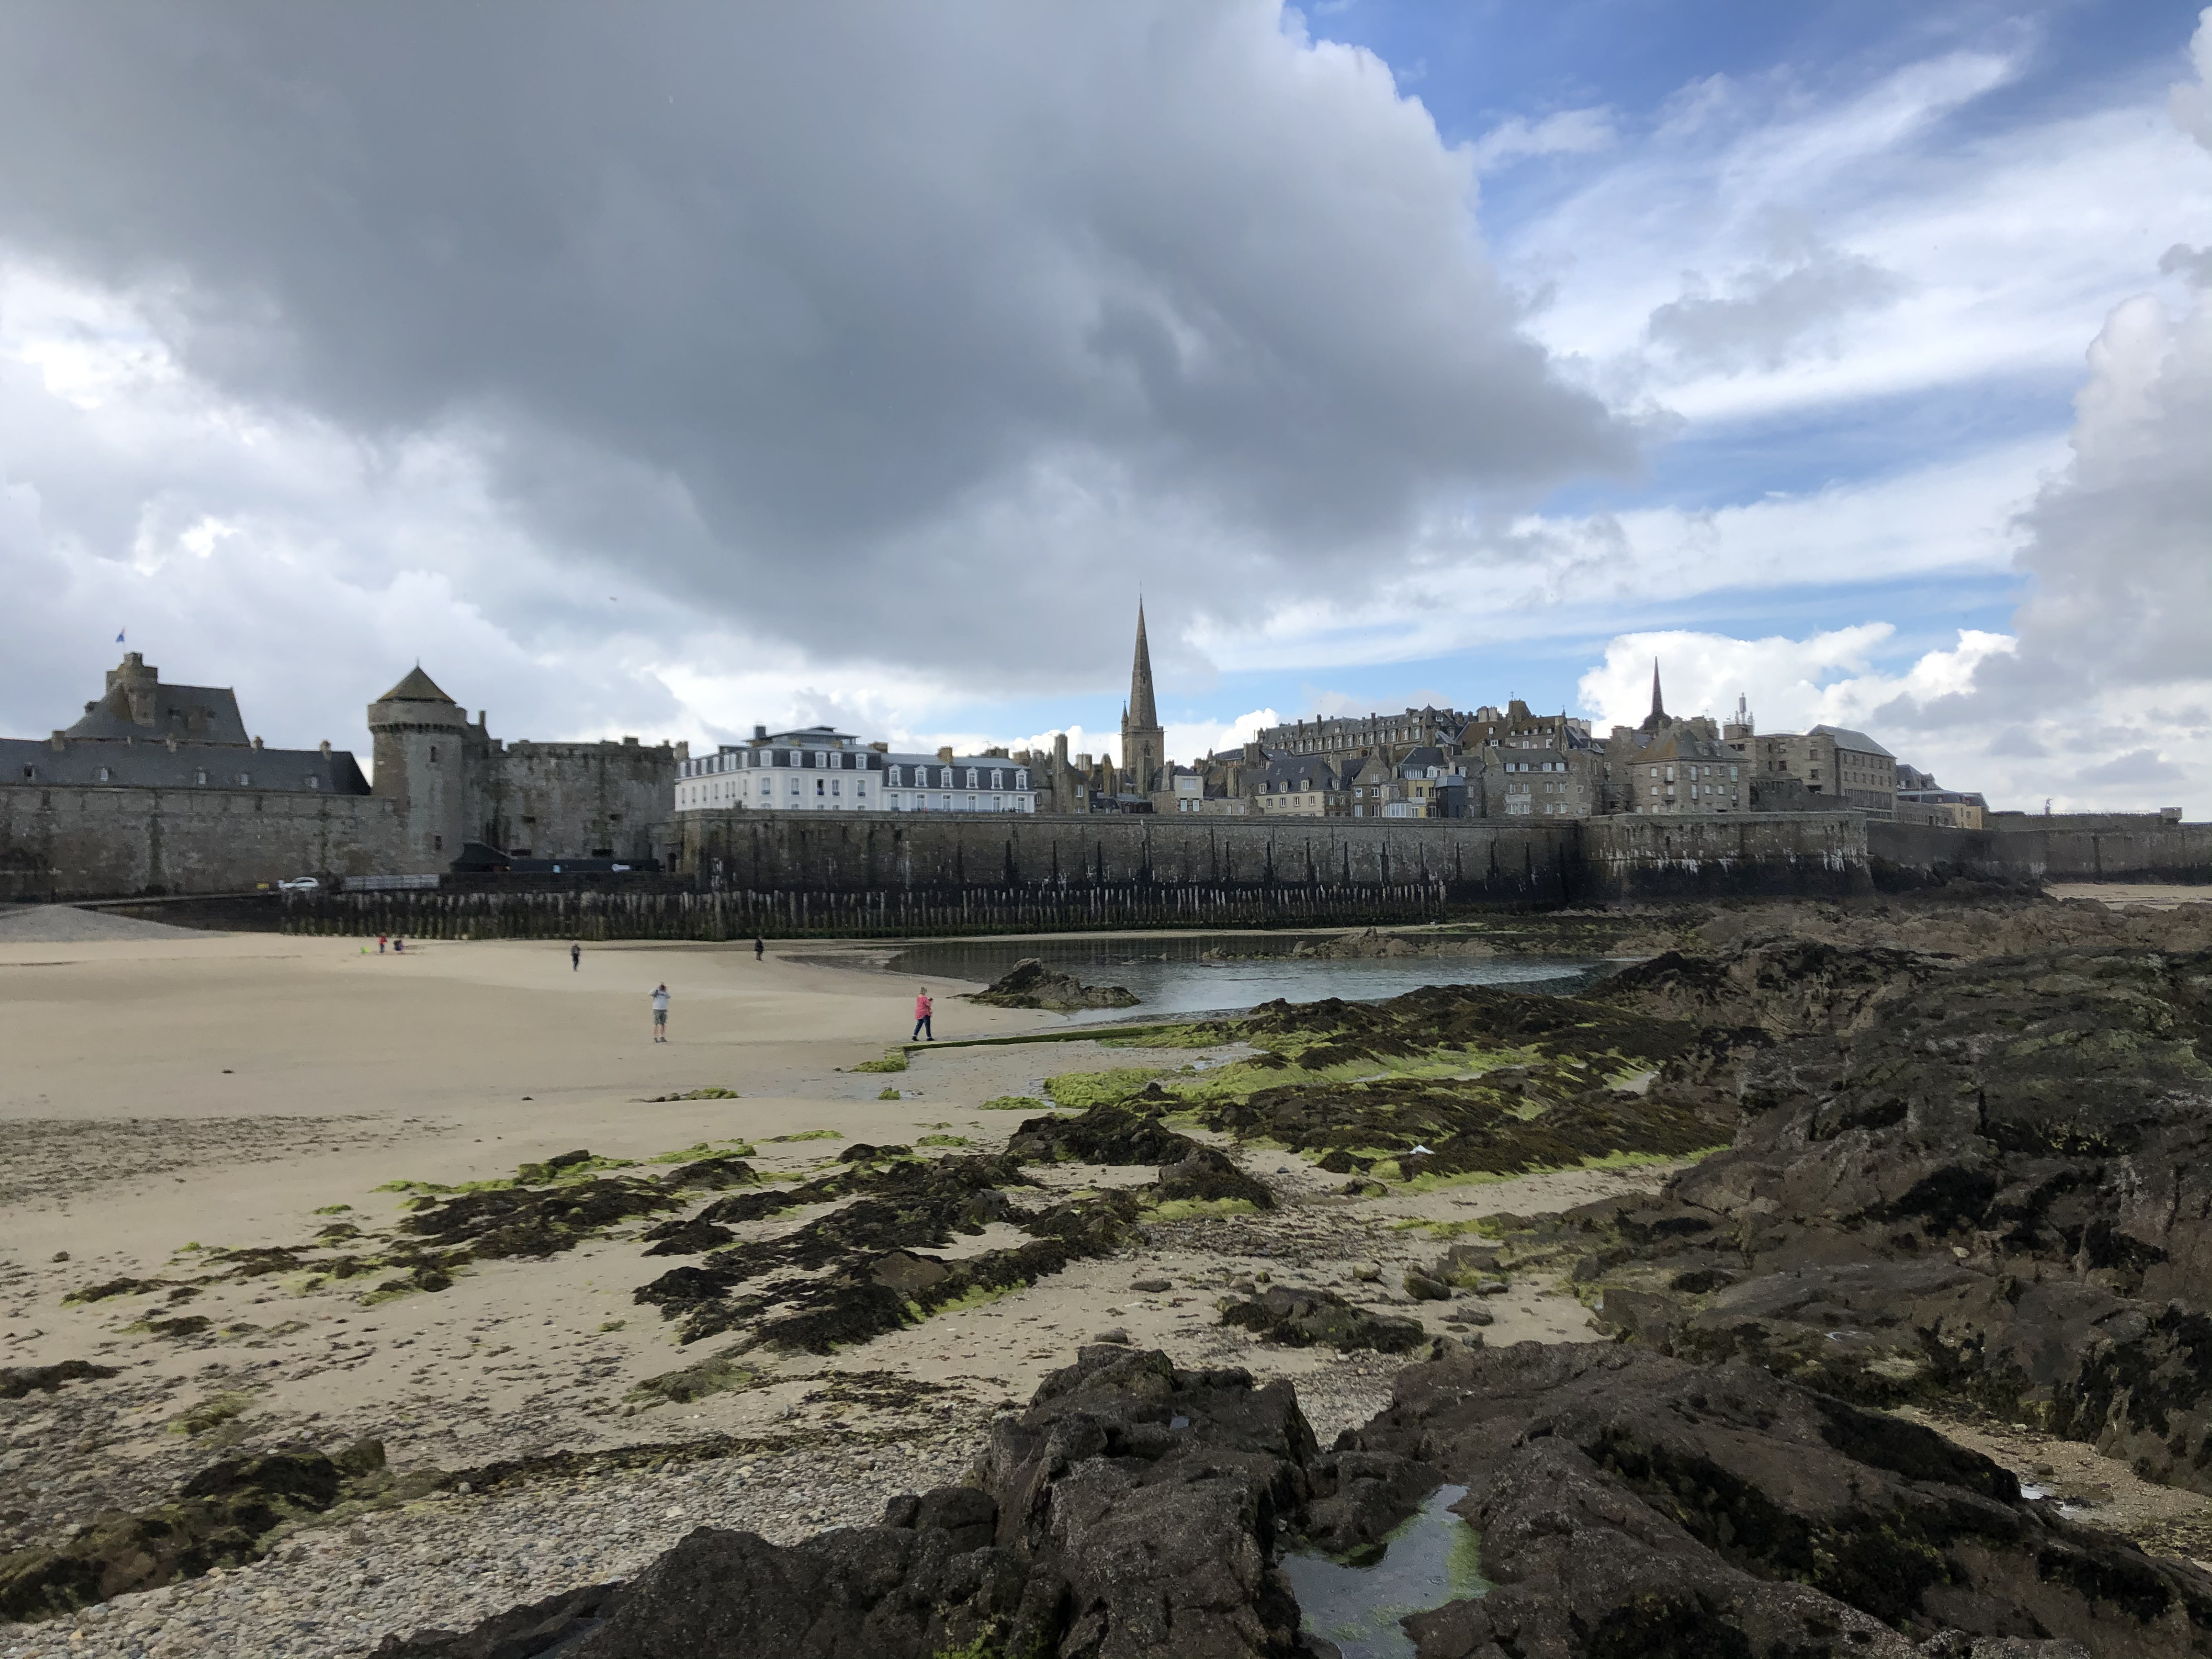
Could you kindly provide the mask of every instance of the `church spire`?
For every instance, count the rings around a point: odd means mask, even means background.
[[[1157,727],[1158,722],[1152,671],[1149,655],[1143,605],[1140,598],[1133,669],[1131,690],[1125,720],[1132,729]]]
[[[1650,720],[1656,721],[1663,720],[1665,716],[1661,689],[1659,660],[1655,656],[1653,672]]]

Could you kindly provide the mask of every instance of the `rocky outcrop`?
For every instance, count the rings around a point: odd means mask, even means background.
[[[1672,1180],[1660,1201],[1594,1206],[1548,1233],[1613,1326],[1668,1352],[1707,1361],[1737,1356],[1869,1404],[1954,1394],[2127,1459],[2148,1477],[2212,1492],[2212,957],[2078,951],[1929,967],[1875,951],[1861,969],[1823,949],[1818,979],[1838,990],[1828,1030],[1771,975],[1783,953],[1759,944],[1691,970],[1668,967],[1616,993],[1685,1006],[1691,983],[1721,1018],[1779,1008],[1799,1034],[1742,1061],[1740,1088],[1747,1115],[1732,1148]]]
[[[1134,1006],[1141,1000],[1124,988],[1115,986],[1086,987],[1073,975],[1047,968],[1040,959],[1028,958],[1018,962],[1012,969],[981,992],[971,994],[968,1000],[994,1006],[1067,1011]]]
[[[498,1641],[525,1638],[541,1645],[506,1649],[521,1655],[562,1642],[563,1659],[732,1659],[756,1654],[809,1655],[813,1659],[928,1659],[947,1654],[1095,1656],[1095,1659],[1289,1659],[1299,1652],[1297,1605],[1273,1564],[1278,1536],[1313,1493],[1317,1447],[1288,1384],[1256,1388],[1243,1371],[1180,1370],[1159,1353],[1098,1346],[1042,1385],[1027,1411],[996,1424],[974,1486],[891,1498],[879,1525],[833,1531],[784,1548],[750,1534],[700,1528],[626,1586],[518,1609],[465,1633],[433,1631],[385,1641],[379,1659],[505,1659]]]
[[[1421,1659],[1498,1659],[1498,1656],[1863,1656],[1868,1659],[2000,1652],[2122,1659],[2201,1654],[2212,1644],[2212,1577],[2063,1518],[2051,1503],[2024,1500],[2010,1474],[1924,1428],[1868,1413],[1741,1365],[1705,1368],[1613,1345],[1522,1346],[1458,1354],[1400,1373],[1391,1407],[1352,1439],[1357,1450],[1424,1462],[1469,1491],[1455,1509],[1481,1533],[1483,1571],[1497,1588],[1411,1619]]]
[[[327,1511],[343,1498],[370,1499],[392,1490],[380,1443],[365,1441],[333,1457],[307,1448],[296,1448],[216,1462],[186,1480],[170,1500],[137,1514],[108,1514],[64,1544],[26,1550],[0,1560],[0,1620],[31,1620],[256,1559],[265,1551],[269,1535],[283,1522]]]
[[[769,1652],[830,1659],[939,1659],[952,1653],[1042,1659],[1325,1659],[1335,1650],[1299,1629],[1302,1615],[1280,1563],[1287,1549],[1387,1563],[1393,1530],[1445,1481],[1468,1489],[1455,1507],[1478,1530],[1486,1595],[1393,1581],[1376,1597],[1425,1607],[1405,1620],[1422,1659],[2179,1659],[2212,1648],[2212,1577],[2064,1519],[2050,1503],[2024,1499],[2010,1474],[1930,1431],[1865,1412],[1746,1366],[1705,1367],[1607,1343],[1453,1352],[1400,1373],[1389,1409],[1326,1452],[1317,1446],[1287,1382],[1256,1388],[1243,1371],[1180,1370],[1160,1354],[1097,1346],[1044,1382],[1026,1412],[997,1421],[970,1486],[891,1498],[880,1522],[778,1547],[751,1534],[702,1527],[629,1583],[535,1601],[464,1632],[387,1638],[378,1659],[509,1659],[557,1649],[565,1659],[731,1659]]]

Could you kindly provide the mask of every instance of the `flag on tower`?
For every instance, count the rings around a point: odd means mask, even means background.
[[[116,638],[116,643],[121,643],[125,642],[125,630],[119,629]]]

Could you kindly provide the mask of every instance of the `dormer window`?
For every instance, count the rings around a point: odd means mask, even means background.
[[[205,786],[208,781],[208,774],[204,770],[196,771],[195,779],[196,785]]]
[[[96,778],[99,782],[105,783],[110,781],[112,776],[111,769],[102,766],[97,769]]]

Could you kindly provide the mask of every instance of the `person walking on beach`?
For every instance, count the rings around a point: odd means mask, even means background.
[[[657,986],[651,997],[653,1013],[653,1039],[655,1042],[665,1042],[670,994],[665,982]]]
[[[570,951],[572,971],[580,971],[580,943],[572,941]]]
[[[380,933],[378,938],[378,953],[382,954],[386,953],[387,936]]]
[[[753,942],[753,945],[757,963],[761,962],[764,955],[764,943],[757,935]]]
[[[932,1027],[933,1003],[926,988],[920,988],[915,1005],[915,1020],[914,1037],[933,1041],[933,1030]]]

